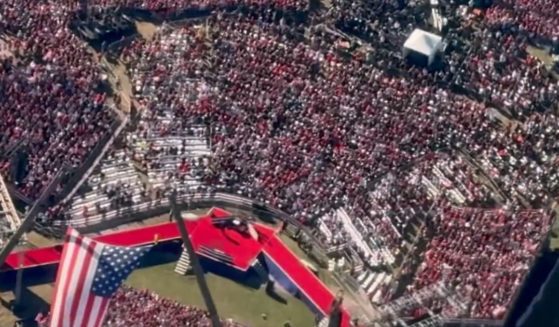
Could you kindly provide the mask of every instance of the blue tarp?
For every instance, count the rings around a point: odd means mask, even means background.
[[[283,269],[276,264],[274,260],[266,255],[263,255],[264,259],[267,266],[270,277],[290,294],[298,298],[304,302],[314,314],[323,317],[324,315],[320,310],[304,293],[293,281]]]

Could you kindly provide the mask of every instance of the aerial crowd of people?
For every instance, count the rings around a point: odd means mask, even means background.
[[[113,296],[104,320],[103,326],[108,327],[127,327],[132,326],[147,327],[171,326],[176,327],[208,327],[212,326],[208,312],[198,308],[181,304],[177,302],[160,296],[148,290],[142,289],[136,289],[123,284]],[[39,313],[35,319],[39,327],[47,327],[49,324],[49,314]],[[242,325],[231,320],[232,319],[222,320],[222,326],[227,327],[242,327]]]
[[[1,1],[0,8],[1,23],[0,32],[2,36],[0,40],[9,50],[10,54],[0,58],[0,93],[2,100],[0,104],[0,150],[1,154],[14,153],[18,161],[6,156],[0,157],[0,171],[17,186],[18,191],[30,199],[35,199],[63,166],[74,167],[81,165],[94,146],[109,132],[114,117],[105,104],[106,95],[102,89],[102,75],[94,58],[87,50],[86,45],[73,35],[67,26],[72,12],[56,3],[28,1]]]
[[[456,284],[461,295],[471,300],[471,316],[479,317],[503,318],[511,299],[530,267],[532,261],[538,250],[542,235],[546,233],[549,220],[540,217],[549,217],[538,211],[523,211],[511,213],[501,209],[491,210],[468,208],[444,207],[432,222],[435,235],[430,242],[425,253],[425,259],[419,268],[413,284],[408,290],[412,292],[445,279]],[[451,310],[447,304],[442,310]]]
[[[555,46],[559,45],[559,18],[556,14],[559,10],[559,5],[557,2],[548,0],[537,0],[533,1],[523,0],[499,0],[488,10],[487,15],[488,20],[492,22],[516,25],[518,29],[538,41],[545,43],[553,42]]]
[[[533,45],[557,47],[557,19],[548,14],[557,4],[548,0],[502,0],[483,11],[446,4],[441,8],[449,22],[446,37],[447,48],[436,70],[408,65],[399,51],[406,37],[416,27],[428,28],[426,5],[405,1],[331,1],[329,9],[309,14],[309,20],[321,22],[311,26],[277,20],[276,9],[308,11],[309,2],[298,0],[173,2],[156,0],[129,1],[101,0],[90,3],[98,7],[133,7],[158,11],[174,11],[191,6],[216,10],[201,26],[197,21],[185,22],[179,28],[161,27],[152,40],[136,39],[119,54],[129,72],[138,111],[173,118],[167,125],[150,125],[151,130],[159,128],[158,136],[182,131],[192,125],[208,126],[212,160],[179,160],[178,177],[196,166],[196,174],[211,189],[234,192],[281,209],[315,231],[320,220],[333,232],[344,226],[334,219],[319,219],[341,207],[363,227],[363,238],[374,239],[379,252],[356,247],[349,232],[331,239],[338,246],[345,243],[357,249],[364,261],[387,263],[386,248],[400,264],[409,255],[418,256],[419,268],[412,275],[408,293],[449,277],[468,302],[468,312],[459,315],[476,318],[501,318],[528,270],[540,242],[549,229],[549,207],[559,194],[557,103],[559,99],[559,83],[547,72],[545,63],[532,54]],[[105,83],[96,56],[66,27],[77,5],[53,1],[7,1],[0,2],[0,41],[7,45],[10,54],[0,59],[0,117],[0,159],[0,171],[28,198],[35,199],[62,166],[78,167],[116,121],[102,90]],[[234,15],[219,10],[240,5],[267,10],[241,10]],[[150,169],[162,168],[150,150],[144,162]],[[416,235],[430,236],[424,251],[413,243]],[[130,296],[150,300],[150,294],[130,290]],[[493,271],[496,263],[501,267],[515,267],[511,272]],[[385,302],[396,295],[393,289],[386,287]],[[340,41],[357,47],[340,47]]]
[[[190,123],[212,122],[212,172],[206,176],[207,183],[239,193],[282,209],[312,227],[317,217],[334,208],[343,206],[364,222],[369,231],[394,253],[404,254],[405,242],[402,235],[416,215],[424,215],[434,203],[417,177],[425,176],[432,165],[441,162],[441,153],[449,153],[453,156],[462,151],[481,164],[481,169],[505,195],[504,206],[513,213],[523,206],[545,206],[556,195],[557,179],[554,154],[557,118],[545,99],[557,97],[558,85],[546,76],[542,66],[532,57],[522,65],[512,66],[511,73],[486,66],[487,71],[473,72],[463,67],[454,67],[443,74],[456,74],[450,80],[465,80],[504,87],[492,91],[495,95],[481,99],[436,84],[428,78],[413,80],[408,77],[429,74],[413,68],[394,74],[369,64],[365,56],[358,53],[349,59],[342,57],[335,49],[317,41],[327,37],[324,29],[312,29],[307,43],[300,28],[267,23],[273,20],[262,14],[258,17],[246,16],[209,19],[206,29],[188,26],[159,35],[152,41],[139,40],[125,50],[123,56],[129,65],[137,87],[137,96],[148,111],[168,110]],[[450,189],[465,184],[465,204],[473,207],[487,202],[488,189],[479,183],[470,169],[459,169],[461,173],[448,178],[459,181],[440,187]],[[495,116],[499,97],[510,98],[527,97],[524,107],[511,103],[512,109],[505,112],[524,118],[514,125]],[[508,293],[499,300],[471,310],[471,316],[493,317],[494,307],[511,300],[512,294]],[[536,89],[526,90],[522,84],[507,85],[501,78],[524,71],[524,80]],[[538,232],[540,238],[546,231],[547,212],[539,211],[530,216],[534,224],[546,226]],[[372,193],[369,184],[390,175],[390,183],[383,192]],[[409,166],[422,167],[415,178],[408,176]],[[517,224],[520,215],[507,214],[508,223]],[[447,190],[441,195],[447,202],[456,202]],[[477,84],[462,84],[463,88],[478,92]],[[473,297],[472,302],[481,306],[481,297]],[[189,80],[177,88],[177,80]],[[524,276],[528,267],[518,274]],[[514,52],[507,56],[515,60]]]
[[[169,326],[177,326],[208,327],[212,326],[208,312],[198,308],[184,305],[179,303],[162,297],[148,290],[135,289],[127,286],[122,286],[113,297],[104,325],[108,327],[124,327],[131,326],[146,327]],[[228,319],[229,320],[222,321],[222,326],[227,327],[240,327],[243,326]]]

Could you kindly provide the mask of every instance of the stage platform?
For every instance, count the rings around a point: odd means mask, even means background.
[[[232,215],[228,212],[218,208],[212,208],[207,214],[195,221],[185,220],[185,225],[189,233],[195,251],[200,255],[205,256],[200,250],[205,247],[215,249],[232,255],[233,261],[232,266],[237,269],[245,271],[251,266],[261,251],[264,244],[276,231],[269,227],[259,224],[252,224],[261,236],[259,242],[250,237],[229,229],[222,229],[214,227],[211,221],[212,217],[227,217]],[[156,238],[159,243],[172,241],[182,238],[175,222],[170,222],[125,230],[92,237],[94,239],[111,245],[126,246],[141,246],[155,243]],[[27,250],[11,253],[8,257],[0,272],[18,269],[20,259],[22,255],[22,268],[24,269],[54,264],[58,263],[62,250],[62,245]]]
[[[252,224],[259,236],[257,241],[248,234],[244,234],[232,229],[228,229],[218,228],[213,225],[211,216],[203,219],[186,222],[186,226],[190,236],[195,252],[199,255],[206,257],[210,259],[215,259],[204,249],[212,249],[229,256],[233,261],[229,263],[222,260],[221,262],[239,270],[245,271],[249,269],[262,251],[263,247],[276,232],[276,230],[259,224]],[[213,209],[208,215],[218,218],[230,216],[230,213],[220,209]]]
[[[335,298],[333,293],[307,267],[303,265],[298,257],[292,253],[279,237],[278,230],[259,224],[252,224],[258,235],[258,239],[231,229],[215,227],[212,222],[212,218],[231,217],[230,212],[217,208],[212,208],[207,214],[195,220],[185,220],[185,225],[189,234],[196,253],[211,260],[216,260],[215,253],[222,253],[230,258],[229,262],[219,261],[241,271],[247,271],[260,258],[265,258],[268,263],[270,276],[274,275],[286,289],[306,303],[317,314],[328,316],[330,311],[330,307]],[[175,241],[181,238],[176,223],[170,222],[125,230],[93,237],[93,239],[112,245],[125,246],[138,246]],[[10,254],[0,272],[7,272],[19,269],[25,269],[58,264],[62,251],[62,244],[54,246],[17,252]],[[342,310],[342,327],[349,327],[349,316],[345,310]],[[22,260],[21,266],[19,266],[20,257]],[[208,256],[208,248],[212,250]]]

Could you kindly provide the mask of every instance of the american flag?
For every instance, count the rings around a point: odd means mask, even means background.
[[[76,230],[69,228],[66,237],[61,259],[58,270],[54,295],[51,307],[50,327],[96,327],[101,326],[111,298],[130,273],[140,265],[140,261],[144,254],[148,252],[151,247],[138,247],[134,248],[108,245],[80,235]]]

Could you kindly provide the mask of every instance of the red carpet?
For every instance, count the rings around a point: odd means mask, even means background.
[[[318,277],[302,264],[299,258],[291,252],[283,242],[275,235],[266,243],[263,250],[289,277],[294,284],[298,286],[298,289],[320,309],[323,314],[327,316],[330,312],[330,308],[335,298],[333,294],[322,282]],[[348,327],[350,322],[350,318],[347,312],[343,310],[342,327]]]

